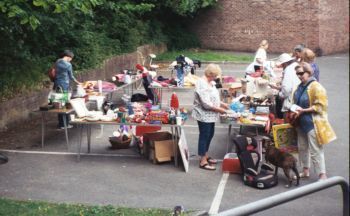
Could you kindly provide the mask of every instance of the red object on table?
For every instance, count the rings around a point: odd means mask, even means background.
[[[143,136],[143,134],[148,133],[155,132],[161,130],[161,126],[136,126],[136,130],[135,135],[138,136]]]
[[[174,109],[178,109],[179,107],[179,101],[177,96],[175,92],[173,92],[171,96],[170,107]]]

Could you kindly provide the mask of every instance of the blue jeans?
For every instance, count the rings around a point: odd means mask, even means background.
[[[198,151],[198,156],[203,156],[208,152],[211,141],[214,135],[215,129],[215,123],[209,123],[198,121],[197,121],[199,129]]]
[[[177,86],[179,87],[183,87],[184,85],[184,75],[185,71],[184,73],[184,68],[180,67],[182,68],[178,68],[176,69],[177,73],[177,77],[178,81]]]

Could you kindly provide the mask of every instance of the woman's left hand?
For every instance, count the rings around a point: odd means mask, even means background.
[[[223,103],[222,101],[221,106],[222,107],[226,109],[229,109],[229,105],[227,103]]]

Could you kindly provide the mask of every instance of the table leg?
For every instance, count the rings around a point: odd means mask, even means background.
[[[91,148],[90,150],[91,142],[91,125],[87,125],[87,137],[88,149],[88,153],[90,153],[90,152]]]
[[[41,122],[42,126],[42,136],[41,143],[43,149],[44,147],[45,133],[45,129],[46,125],[45,124],[45,112],[41,112],[42,116],[42,124]]]
[[[230,152],[229,151],[230,141],[230,137],[232,129],[232,124],[229,124],[228,135],[228,139],[226,153]]]
[[[77,159],[78,163],[80,161],[80,157],[81,147],[82,137],[83,125],[78,124],[79,131],[78,140],[78,152]]]
[[[67,124],[66,115],[64,115],[63,118],[64,127],[66,140],[67,148],[69,151],[69,144],[68,135]]]

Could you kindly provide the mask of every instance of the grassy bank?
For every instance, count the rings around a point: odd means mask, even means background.
[[[182,54],[192,59],[193,60],[199,60],[208,62],[209,61],[226,61],[238,63],[249,63],[253,61],[254,57],[249,55],[243,54],[241,55],[228,53],[226,52],[222,52],[206,50],[202,50],[190,49],[191,50],[172,51],[166,52],[158,55],[156,59],[156,61],[175,61],[176,57]]]
[[[129,208],[115,207],[110,205],[104,206],[93,206],[78,204],[58,204],[45,202],[33,201],[19,201],[1,198],[0,199],[0,216],[54,216],[120,216],[126,216],[130,215],[135,216],[163,216],[172,215],[172,211],[168,210],[158,209],[137,209]]]

